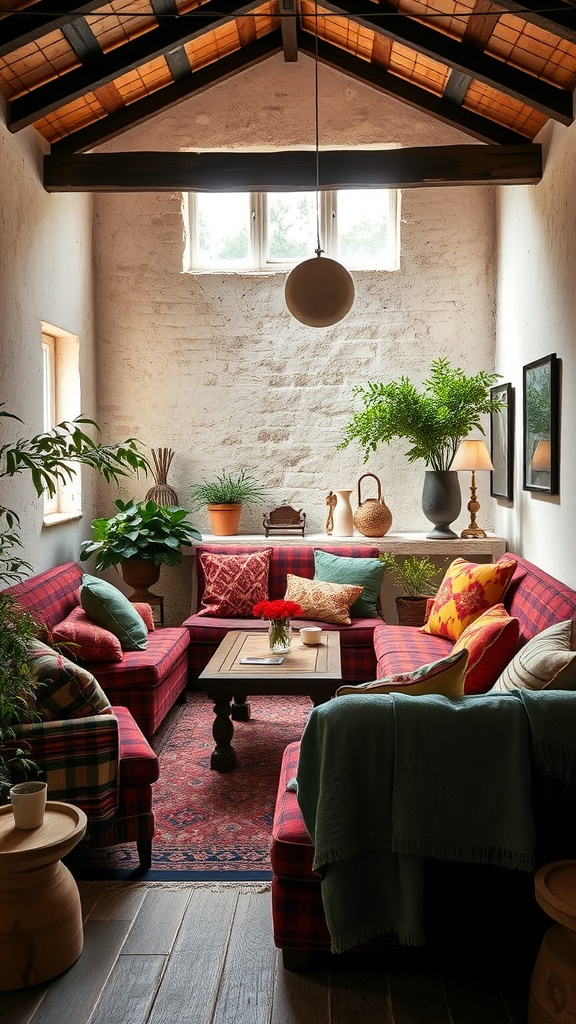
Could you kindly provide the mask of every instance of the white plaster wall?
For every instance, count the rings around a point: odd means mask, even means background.
[[[109,194],[95,197],[95,236],[97,260],[98,415],[110,437],[134,432],[147,446],[171,446],[176,453],[169,479],[184,504],[193,484],[220,471],[245,467],[270,488],[269,508],[284,500],[307,513],[310,533],[323,530],[326,517],[325,497],[330,489],[353,487],[364,471],[376,472],[394,519],[392,530],[429,530],[420,508],[424,464],[408,465],[402,444],[383,448],[364,465],[357,445],[338,452],[342,429],[354,411],[352,386],[405,373],[421,381],[435,356],[446,356],[470,372],[494,366],[494,194],[489,188],[470,188],[408,190],[402,195],[401,270],[395,273],[354,273],[356,300],[347,319],[329,329],[307,328],[292,318],[284,303],[285,275],[191,275],[182,273],[183,231],[180,194]],[[279,56],[246,72],[110,143],[105,149],[247,148],[314,145],[313,64],[307,58],[287,66]],[[470,142],[465,136],[322,67],[320,71],[320,145],[422,145]],[[242,515],[241,532],[261,532],[263,508]],[[483,524],[492,526],[492,504],[485,481],[479,481]],[[463,479],[464,510],[457,526],[467,526],[468,474]],[[100,515],[110,512],[109,493],[100,491]],[[164,570],[163,588],[178,580],[178,570]],[[209,530],[205,510],[193,516],[200,530]],[[146,481],[131,492],[142,498]]]
[[[498,204],[498,225],[497,334],[496,367],[503,380],[514,384],[516,398],[514,484],[513,503],[498,502],[495,519],[496,529],[508,537],[510,549],[518,551],[572,586],[576,586],[576,540],[574,529],[576,506],[576,464],[573,453],[576,430],[576,367],[575,350],[576,290],[574,284],[574,268],[576,264],[576,124],[568,128],[551,124],[546,126],[537,141],[542,141],[544,156],[544,179],[536,186],[501,189]],[[522,365],[555,352],[561,361],[560,492],[558,496],[544,496],[522,490]]]
[[[0,324],[0,398],[7,410],[21,417],[23,426],[0,420],[0,443],[42,431],[41,324],[43,320],[80,337],[80,355],[83,413],[95,417],[95,381],[92,258],[92,199],[86,195],[47,195],[41,184],[41,161],[47,146],[32,127],[12,136],[6,128],[5,103],[0,96]],[[86,521],[42,528],[42,506],[26,474],[10,481],[2,479],[0,503],[12,508],[21,516],[24,555],[36,572],[65,560],[77,558],[80,540],[86,535]],[[94,481],[85,473],[84,507],[88,524],[92,515]]]

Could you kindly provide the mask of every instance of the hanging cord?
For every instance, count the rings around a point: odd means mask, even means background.
[[[317,247],[315,251],[317,257],[320,257],[324,251],[321,246],[320,231],[319,197],[319,99],[318,76],[318,2],[316,0],[315,5],[315,156],[316,178],[316,221]]]

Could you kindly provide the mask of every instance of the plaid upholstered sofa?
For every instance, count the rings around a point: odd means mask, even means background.
[[[374,677],[376,666],[373,638],[375,625],[379,620],[375,618],[353,618],[351,625],[337,625],[316,620],[293,620],[293,627],[316,624],[327,630],[340,631],[342,673],[343,679],[354,682],[365,681]],[[199,615],[195,613],[182,624],[190,633],[189,666],[191,682],[197,678],[216,650],[219,644],[229,630],[264,629],[263,620],[252,618],[223,618]],[[313,580],[315,572],[314,548],[310,545],[279,545],[271,547],[268,583],[268,596],[272,601],[285,596],[288,574]],[[253,554],[270,546],[264,543],[261,547],[253,545],[197,545],[195,550],[197,589],[197,608],[201,606],[205,583],[201,557],[203,553],[233,555]],[[379,551],[377,547],[366,545],[327,544],[317,547],[332,554],[345,557],[378,558]]]
[[[497,938],[510,950],[523,932],[530,939],[529,931],[543,924],[534,917],[533,882],[531,874],[475,864],[456,864],[425,857],[424,872],[427,945],[461,944],[464,933],[471,942],[492,949]],[[312,965],[312,953],[330,951],[331,940],[324,915],[320,879],[312,869],[314,848],[301,814],[296,793],[287,784],[297,776],[300,746],[297,741],[285,749],[280,775],[271,842],[273,927],[275,943],[283,952],[285,967],[302,970]],[[509,613],[520,621],[520,646],[550,626],[573,618],[576,614],[576,592],[520,556],[508,553],[505,557],[518,562],[504,600]],[[573,786],[536,772],[532,781],[532,810],[536,831],[536,855],[539,865],[573,855],[576,797]],[[377,622],[373,636],[378,660],[378,678],[409,670],[449,654],[452,646],[448,640],[422,634],[417,627],[403,627]],[[376,939],[363,948],[381,949],[398,946],[397,937],[392,934]],[[490,757],[490,736],[486,740],[486,757]],[[508,936],[514,928],[514,939]]]
[[[188,654],[189,634],[187,629],[180,627],[160,627],[149,633],[145,650],[125,651],[121,662],[84,663],[86,668],[93,673],[112,704],[127,707],[145,736],[152,736],[170,709],[183,692],[188,681]],[[77,563],[69,562],[35,575],[12,587],[9,591],[37,620],[51,629],[79,605],[79,589],[84,570]]]

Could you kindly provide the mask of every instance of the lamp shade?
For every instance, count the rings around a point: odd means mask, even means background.
[[[484,441],[480,439],[466,439],[461,441],[457,450],[453,461],[450,467],[452,470],[459,471],[493,470],[494,467]]]
[[[551,472],[551,442],[549,438],[539,440],[534,451],[531,461],[531,467],[534,472]]]
[[[354,301],[354,285],[350,274],[339,262],[326,257],[316,256],[299,264],[290,273],[285,284],[285,298],[287,306],[292,315],[303,324],[314,327],[324,327],[333,325],[343,319],[349,311]]]

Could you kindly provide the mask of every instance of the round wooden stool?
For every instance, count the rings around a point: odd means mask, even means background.
[[[49,980],[70,967],[80,956],[83,946],[83,923],[78,887],[68,868],[59,859],[69,853],[84,836],[87,825],[86,815],[79,808],[65,803],[49,801],[46,806],[44,824],[34,830],[16,829],[11,806],[0,807],[0,991],[22,988]]]
[[[576,860],[566,860],[552,863],[541,868],[535,876],[535,891],[536,901],[546,914],[558,923],[548,930],[543,939],[533,971],[530,989],[528,1024],[572,1024],[576,1019]]]

